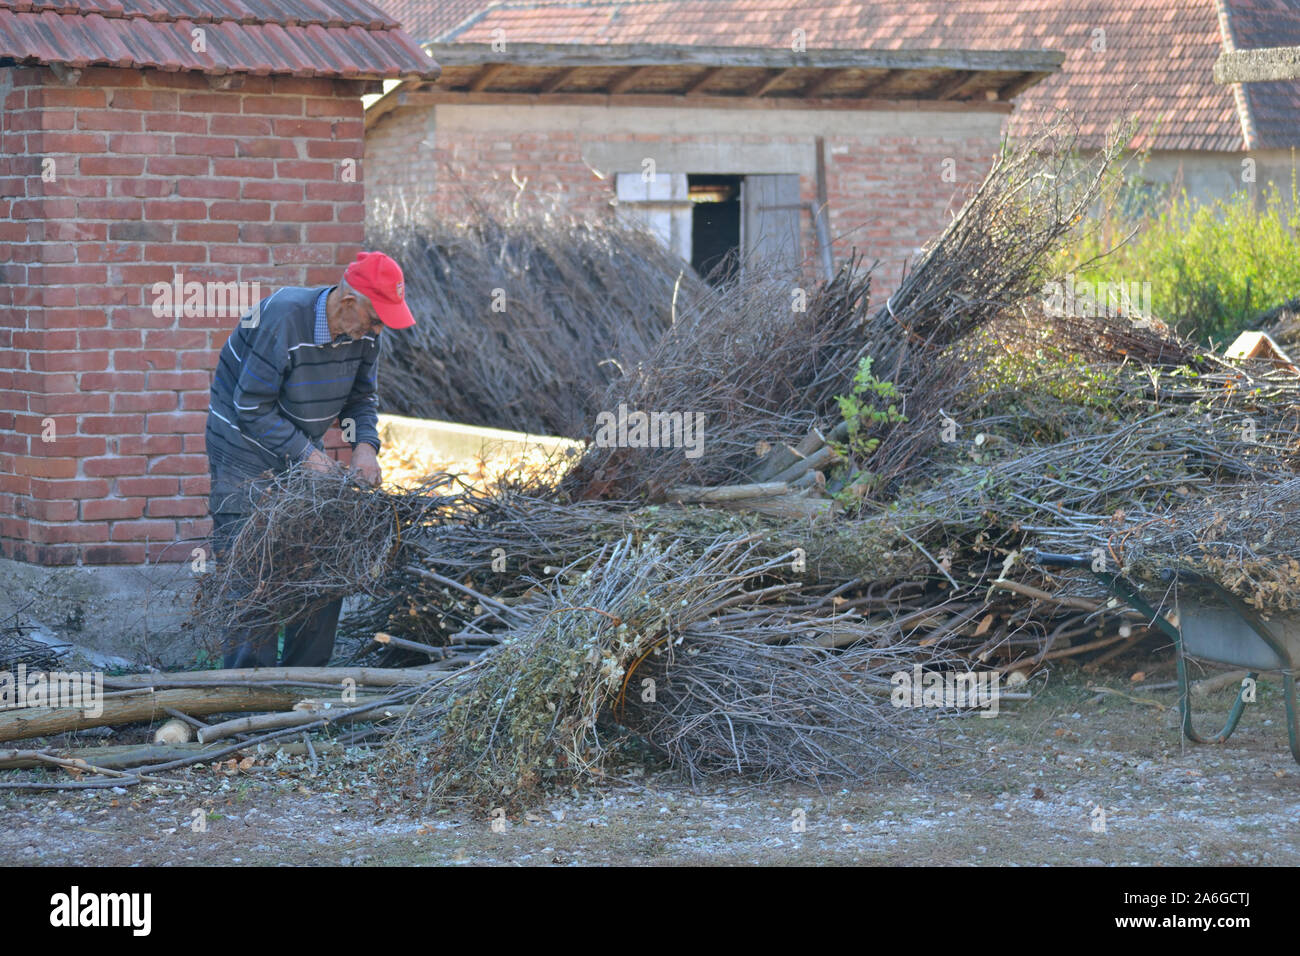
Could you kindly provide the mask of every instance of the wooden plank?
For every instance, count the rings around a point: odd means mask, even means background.
[[[768,109],[893,111],[1011,113],[1014,107],[1009,101],[959,100],[940,101],[921,99],[867,99],[836,97],[811,100],[787,97],[769,97],[757,98],[725,95],[627,94],[616,96],[600,93],[557,93],[553,94],[493,92],[473,93],[447,90],[406,94],[411,105],[473,104],[520,105],[572,105],[577,106],[683,108]]]
[[[794,267],[800,260],[800,217],[799,176],[794,174],[747,175],[743,181],[741,205],[743,240],[742,252],[747,261],[770,261]]]
[[[1056,71],[1064,61],[1065,53],[1051,50],[869,49],[815,49],[797,53],[787,49],[764,47],[681,45],[671,44],[624,44],[606,45],[527,43],[510,43],[504,51],[493,49],[492,43],[436,43],[425,46],[430,55],[444,67],[501,63],[534,66],[590,66],[605,69],[614,66],[667,65],[724,66],[767,68],[836,68],[937,70]]]

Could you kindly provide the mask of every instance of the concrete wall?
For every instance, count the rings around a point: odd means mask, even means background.
[[[557,197],[575,214],[611,215],[615,173],[640,173],[649,159],[659,173],[798,174],[801,201],[816,200],[814,137],[826,137],[830,226],[836,256],[846,255],[853,245],[882,261],[873,291],[884,295],[896,285],[905,259],[943,228],[950,205],[984,176],[999,142],[1004,114],[991,111],[883,111],[692,108],[646,106],[448,104],[397,109],[379,119],[366,136],[367,199],[372,215],[377,204],[399,200],[452,217],[466,213],[466,194],[485,200],[512,199],[522,181],[530,192]],[[810,257],[816,248],[809,215],[803,215],[803,252]]]
[[[1203,203],[1209,203],[1241,191],[1257,196],[1266,183],[1274,182],[1284,196],[1289,196],[1296,158],[1290,150],[1258,150],[1250,153],[1220,153],[1167,151],[1153,152],[1144,165],[1131,167],[1145,180],[1152,183],[1167,184],[1186,189],[1189,196]],[[1254,159],[1254,184],[1245,180],[1247,159]]]

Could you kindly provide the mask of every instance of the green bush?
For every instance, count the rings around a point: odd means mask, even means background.
[[[1271,185],[1262,189],[1259,205],[1244,191],[1206,205],[1179,194],[1158,205],[1162,207],[1142,215],[1140,204],[1115,204],[1129,212],[1113,213],[1091,227],[1065,248],[1057,263],[1058,274],[1073,272],[1077,282],[1151,282],[1152,312],[1185,335],[1200,342],[1224,344],[1259,315],[1300,294],[1300,242],[1294,169],[1289,197]],[[1135,233],[1127,243],[1122,242],[1129,233]]]

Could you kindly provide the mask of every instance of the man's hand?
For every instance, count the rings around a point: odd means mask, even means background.
[[[314,471],[322,473],[328,473],[338,468],[338,464],[332,459],[317,449],[313,449],[311,455],[303,461],[303,465],[307,468]]]
[[[358,472],[363,480],[373,486],[380,486],[382,479],[382,473],[374,447],[368,443],[362,442],[354,447],[352,457],[352,468]]]

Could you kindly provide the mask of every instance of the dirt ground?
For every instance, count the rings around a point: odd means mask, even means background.
[[[373,757],[360,749],[324,757],[314,772],[305,758],[272,757],[244,772],[201,767],[175,775],[184,786],[144,785],[119,791],[0,792],[0,865],[517,865],[522,866],[808,864],[1042,865],[1300,864],[1300,769],[1289,756],[1279,685],[1261,680],[1259,702],[1249,706],[1240,728],[1226,746],[1185,745],[1179,734],[1175,691],[1133,689],[1128,669],[1093,675],[1070,668],[1031,682],[1033,701],[1003,704],[998,718],[962,717],[943,721],[947,752],[918,761],[914,777],[900,774],[828,793],[796,785],[756,786],[725,780],[695,791],[671,774],[619,766],[605,788],[552,794],[530,810],[498,820],[455,804],[424,809],[403,804],[372,775]],[[1203,701],[1202,730],[1227,711],[1231,689]],[[41,772],[0,773],[0,780],[33,779]],[[1099,695],[1096,685],[1123,692]]]

